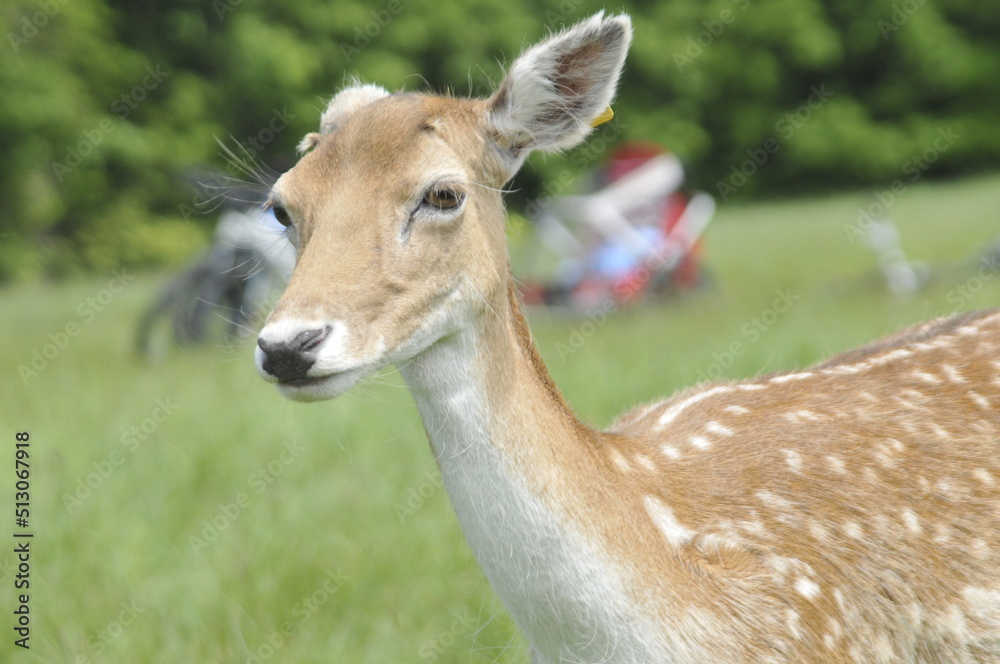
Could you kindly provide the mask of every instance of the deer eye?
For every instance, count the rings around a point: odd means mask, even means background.
[[[277,205],[273,205],[272,211],[277,221],[286,228],[290,226],[292,222],[289,214],[283,206]]]
[[[464,201],[465,194],[456,188],[446,185],[438,185],[429,189],[425,194],[422,201],[424,206],[437,210],[444,211],[453,210],[459,207]]]

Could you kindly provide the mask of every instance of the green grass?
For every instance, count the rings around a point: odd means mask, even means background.
[[[218,662],[527,662],[524,643],[481,575],[436,478],[428,445],[411,397],[395,375],[368,383],[332,403],[303,405],[287,402],[254,374],[250,344],[171,353],[161,364],[149,365],[133,356],[132,337],[136,321],[161,279],[138,276],[89,320],[87,298],[100,297],[111,276],[61,285],[23,285],[0,291],[1,361],[5,371],[0,393],[1,503],[10,520],[0,547],[0,662]],[[893,297],[873,279],[873,256],[848,241],[844,228],[871,199],[871,191],[856,194],[721,209],[704,242],[714,287],[666,304],[625,310],[601,325],[536,313],[532,326],[557,382],[586,421],[604,426],[628,406],[670,394],[712,372],[733,378],[802,365],[941,312],[1000,304],[1000,278],[969,282],[972,272],[947,271],[934,287],[908,298]],[[1000,176],[912,187],[892,207],[910,257],[938,265],[964,259],[997,233]],[[30,652],[12,647],[13,573],[13,432],[31,433],[32,540]],[[81,328],[46,366],[26,383],[17,370],[71,321]],[[215,519],[225,528],[196,552],[190,538],[206,536],[204,522]],[[769,313],[778,290],[798,298],[785,313]],[[756,317],[772,321],[756,338],[746,333]],[[75,504],[65,501],[89,478],[92,487]],[[973,298],[956,295],[962,284],[978,290]],[[734,342],[742,345],[731,361],[724,355]],[[129,432],[145,426],[144,441]]]

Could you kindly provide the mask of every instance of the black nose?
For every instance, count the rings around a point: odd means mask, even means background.
[[[258,345],[264,354],[263,369],[269,374],[281,381],[289,381],[308,378],[308,372],[315,362],[316,356],[315,352],[332,330],[330,326],[303,331],[289,341],[266,341],[262,338],[258,338]]]

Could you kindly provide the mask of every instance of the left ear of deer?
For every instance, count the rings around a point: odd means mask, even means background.
[[[591,130],[591,123],[607,110],[614,95],[632,35],[631,23],[623,17],[605,18],[599,14],[586,21],[551,37],[527,51],[515,61],[506,77],[490,100],[488,119],[511,177],[531,150],[556,151],[573,147],[582,141]]]

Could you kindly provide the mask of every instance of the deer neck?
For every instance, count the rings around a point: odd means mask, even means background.
[[[578,421],[551,380],[527,328],[512,285],[502,301],[492,302],[474,324],[441,340],[408,363],[401,371],[420,409],[433,451],[444,475],[461,472],[470,460],[461,458],[479,455],[488,456],[532,490],[543,490],[559,477],[562,484],[566,481],[564,464],[581,465],[592,459],[591,440],[596,434]]]
[[[557,652],[566,657],[598,657],[623,646],[621,636],[600,632],[603,626],[616,624],[616,619],[592,620],[597,613],[623,615],[621,582],[585,526],[599,510],[601,471],[594,445],[596,433],[583,426],[573,415],[548,376],[531,339],[513,292],[496,302],[476,324],[435,344],[401,369],[419,408],[445,485],[468,542],[493,587],[539,652]],[[563,651],[558,644],[580,639],[583,645]],[[590,617],[577,625],[574,620]]]

